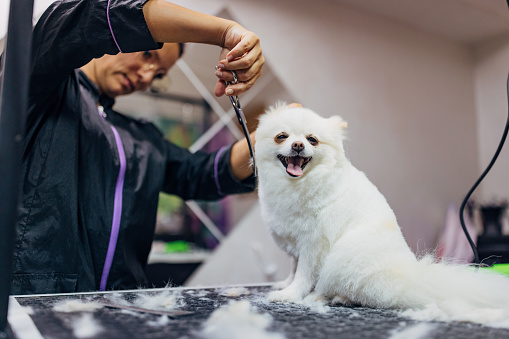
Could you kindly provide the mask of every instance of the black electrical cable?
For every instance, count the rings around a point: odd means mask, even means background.
[[[459,212],[461,225],[465,234],[474,254],[474,261],[477,266],[480,265],[480,262],[477,248],[475,244],[472,240],[465,225],[463,216],[465,207],[470,197],[473,192],[484,178],[491,168],[495,162],[505,142],[509,129],[509,109],[508,112],[508,119],[501,139],[498,147],[491,161],[488,166],[470,190],[467,194],[462,203]],[[509,76],[508,74],[507,85],[507,90],[508,106],[509,104]]]
[[[465,197],[461,205],[459,212],[460,219],[461,225],[468,241],[472,249],[474,256],[474,261],[477,267],[480,265],[480,261],[477,248],[475,244],[472,240],[465,225],[463,216],[465,207],[471,195],[490,170],[497,158],[505,142],[509,129],[509,76],[508,74],[507,85],[508,111],[508,119],[501,140],[497,149],[489,165],[476,182],[472,187]],[[508,8],[509,6],[509,0],[507,0]]]

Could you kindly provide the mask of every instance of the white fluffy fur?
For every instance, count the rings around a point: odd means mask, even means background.
[[[406,243],[401,232],[394,214],[384,197],[362,172],[356,169],[345,156],[343,145],[345,122],[339,117],[323,118],[308,109],[279,104],[267,111],[261,118],[256,134],[256,160],[259,176],[259,193],[263,218],[274,239],[281,248],[298,260],[294,279],[286,288],[269,293],[269,300],[283,302],[298,302],[309,296],[346,304],[353,303],[371,307],[423,310],[431,306],[440,308],[442,314],[449,314],[449,319],[489,323],[471,316],[462,318],[461,313],[465,306],[479,312],[496,309],[501,310],[493,321],[509,316],[509,279],[497,274],[480,270],[476,272],[470,267],[435,262],[430,256],[418,260]],[[295,140],[304,144],[303,156],[312,158],[298,178],[290,176],[278,158],[278,154],[289,156],[292,152],[292,144]],[[282,132],[287,133],[288,138],[283,142],[277,143],[275,137]],[[318,140],[318,145],[313,146],[307,139],[311,136]]]
[[[271,332],[267,330],[273,320],[272,316],[267,313],[259,313],[256,307],[246,300],[240,301],[231,301],[227,304],[215,310],[206,321],[202,330],[198,334],[200,338],[215,339],[236,339],[240,338],[247,339],[284,339],[284,335],[275,332]]]

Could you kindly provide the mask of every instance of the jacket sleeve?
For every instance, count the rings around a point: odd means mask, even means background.
[[[229,194],[252,192],[255,189],[256,181],[253,175],[242,181],[240,181],[232,175],[230,162],[231,146],[224,147],[212,153],[208,153],[201,151],[192,153],[167,141],[167,157],[165,183],[163,189],[164,192],[177,195],[186,200],[190,199],[203,200],[216,200],[224,197]]]
[[[31,94],[32,99],[42,98],[56,88],[73,70],[86,64],[94,58],[98,58],[106,54],[116,54],[120,52],[129,52],[156,49],[162,46],[153,40],[144,18],[142,7],[147,0],[60,0],[52,4],[39,19],[33,31],[32,51]]]

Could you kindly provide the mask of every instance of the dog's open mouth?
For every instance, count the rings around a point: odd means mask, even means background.
[[[288,174],[293,177],[298,177],[303,175],[303,171],[304,167],[308,164],[312,157],[305,157],[295,156],[289,157],[279,154],[277,157],[285,167]]]

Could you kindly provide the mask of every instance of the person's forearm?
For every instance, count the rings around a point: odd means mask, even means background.
[[[231,21],[213,16],[193,11],[164,0],[149,0],[143,7],[144,16],[150,31],[155,41],[160,42],[190,42],[211,44],[219,46],[224,46],[225,35],[229,28],[236,23]]]
[[[246,140],[242,139],[234,144],[231,151],[231,157],[230,159],[232,172],[235,177],[239,180],[243,180],[250,176],[253,172],[252,163],[249,150],[248,144]],[[255,141],[255,134],[254,132],[250,134],[251,141],[254,147]]]

